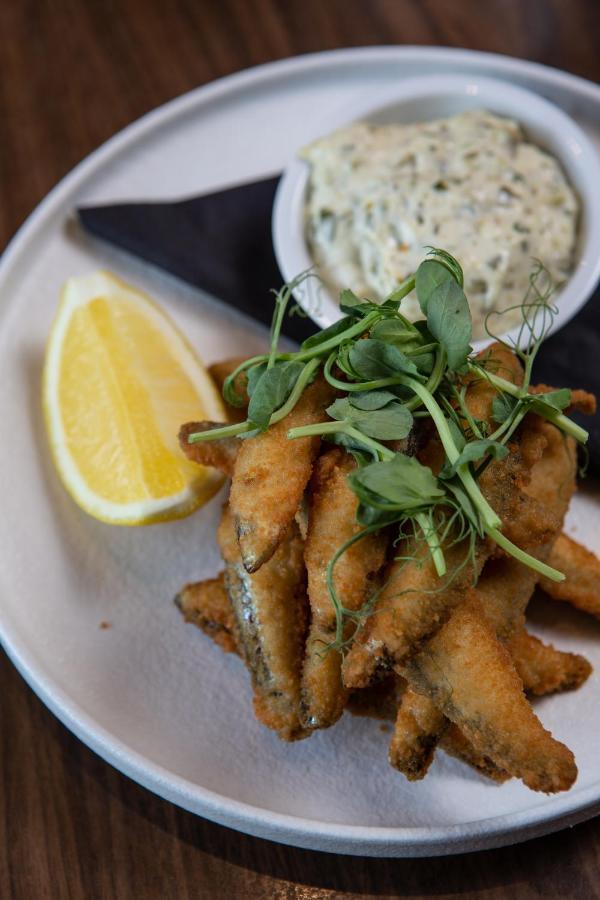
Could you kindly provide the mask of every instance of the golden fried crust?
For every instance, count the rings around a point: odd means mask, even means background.
[[[511,557],[488,560],[477,585],[470,595],[477,598],[488,622],[500,640],[506,641],[524,624],[525,610],[537,582],[537,573]]]
[[[575,440],[566,436],[553,425],[537,416],[529,415],[526,420],[528,428],[534,429],[544,437],[546,443],[543,453],[531,471],[529,483],[524,487],[525,492],[553,514],[558,521],[562,522],[576,487],[575,479],[577,464]]]
[[[318,423],[325,420],[325,409],[333,399],[332,387],[320,376],[305,391],[295,407],[287,417],[254,438],[242,441],[234,469],[230,503],[244,564],[248,572],[255,572],[270,558],[285,535],[295,515],[310,477],[313,463],[320,445],[320,437],[301,438],[293,441],[288,440],[287,433],[291,428]]]
[[[538,544],[546,542],[556,527],[556,518],[547,514],[538,500],[523,490],[530,478],[530,470],[540,457],[544,446],[545,436],[541,433],[534,436],[529,432],[524,436],[526,429],[522,428],[519,437],[508,445],[509,455],[504,460],[492,461],[481,475],[479,482],[482,493],[502,520],[502,531],[509,540],[523,548],[530,549]],[[523,373],[519,360],[509,349],[498,344],[494,344],[479,354],[478,358],[483,361],[490,372],[518,385],[522,383]],[[495,427],[493,419],[493,401],[498,395],[497,390],[484,378],[477,378],[470,386],[467,395],[468,405],[473,416]]]
[[[417,693],[409,686],[402,695],[398,709],[394,731],[389,750],[389,761],[392,766],[402,772],[409,781],[420,780],[425,776],[433,759],[436,745],[449,724],[445,715],[429,698]]]
[[[475,749],[458,727],[451,723],[441,737],[440,745],[445,752],[473,767],[483,775],[499,783],[503,783],[512,778],[510,774],[497,766],[488,756]]]
[[[468,596],[478,601],[491,628],[503,642],[510,639],[516,631],[523,628],[525,608],[534,589],[538,575],[512,558],[487,560],[476,588],[468,590]],[[430,698],[420,696],[409,688],[399,709],[395,732],[390,751],[390,760],[394,754],[397,762],[391,762],[411,780],[424,777],[433,758],[436,746],[448,723],[446,719]],[[412,696],[419,697],[419,715],[411,715]],[[482,756],[475,768],[485,771]],[[472,750],[472,756],[478,758],[482,755]],[[453,755],[462,756],[456,746]]]
[[[348,484],[348,477],[355,468],[354,459],[345,452],[335,449],[325,453],[317,460],[311,483],[311,492],[309,502],[309,522],[305,550],[310,604],[313,618],[326,628],[334,628],[336,619],[326,582],[328,564],[343,543],[362,530],[356,519],[358,500]],[[385,540],[379,536],[369,535],[350,547],[340,558],[334,569],[334,584],[337,595],[346,609],[358,610],[363,604],[370,579],[383,563],[387,545]]]
[[[502,533],[516,545],[530,552],[536,547],[549,541],[556,532],[560,524],[552,510],[526,491],[526,487],[530,479],[530,470],[526,467],[518,446],[512,442],[509,448],[509,456],[503,460],[491,462],[478,481],[483,494],[502,521]]]
[[[317,460],[311,481],[307,535],[305,549],[311,617],[311,625],[307,643],[302,685],[302,708],[307,727],[318,728],[329,727],[341,716],[347,695],[341,680],[341,657],[338,651],[326,648],[335,638],[336,615],[327,586],[328,564],[342,544],[361,531],[361,526],[356,522],[357,500],[348,483],[348,475],[356,468],[352,457],[343,451],[333,448]],[[346,609],[357,611],[368,598],[374,576],[383,564],[387,545],[384,536],[368,535],[352,546],[339,558],[334,571],[334,583],[337,596]]]
[[[240,444],[239,438],[232,437],[190,444],[188,440],[190,434],[209,431],[222,426],[222,423],[216,423],[208,421],[201,422],[192,422],[184,424],[179,431],[179,443],[182,450],[189,460],[200,465],[216,468],[228,476],[232,476]]]
[[[305,637],[305,574],[302,542],[294,522],[271,559],[257,573],[249,574],[243,566],[231,513],[226,507],[218,532],[218,540],[226,566],[225,582],[236,620],[236,637],[253,680],[255,713],[261,722],[278,733],[283,740],[293,740],[306,736],[300,722],[300,682],[302,651]]]
[[[245,420],[248,402],[247,387],[247,374],[243,372],[235,378],[234,387],[237,394],[244,398],[244,404],[240,407],[235,407],[225,403],[229,422],[240,422]],[[245,357],[236,357],[212,364],[208,370],[220,393],[222,394],[223,386],[226,379],[239,365],[245,361]]]
[[[223,572],[216,578],[185,585],[175,599],[175,603],[181,611],[186,621],[195,625],[211,638],[226,652],[238,653],[235,637],[235,618],[225,586]]]
[[[540,585],[544,592],[553,599],[565,601],[575,607],[600,619],[600,560],[591,552],[564,534],[557,539],[551,552],[549,562],[566,576],[563,582],[557,583],[544,578],[540,579]]]
[[[431,699],[458,726],[477,752],[490,758],[496,766],[521,779],[532,789],[550,793],[568,789],[576,778],[577,771],[572,752],[553,738],[542,726],[525,697],[522,684],[508,652],[498,640],[475,600],[461,606],[428,644],[427,650],[408,662],[402,671],[415,689]]]
[[[462,541],[443,548],[449,575],[440,581],[430,556],[429,549],[422,541],[417,544],[413,540],[404,542],[397,548],[398,558],[392,562],[384,579],[384,585],[378,598],[375,610],[357,636],[343,664],[343,677],[345,685],[352,688],[366,687],[380,669],[402,664],[407,657],[416,652],[427,638],[434,633],[463,599],[468,588],[473,585],[484,560],[483,546],[476,552],[474,562],[470,557],[469,542]]]
[[[311,623],[306,645],[302,674],[301,699],[301,718],[306,728],[314,729],[330,727],[341,717],[349,694],[343,685],[341,675],[341,653],[329,646],[335,635],[330,630],[322,628],[318,623]]]
[[[538,500],[527,494],[524,489],[529,480],[531,467],[538,460],[543,448],[544,436],[528,437],[524,453],[522,449],[524,428],[518,439],[508,444],[509,456],[503,460],[492,461],[481,475],[479,482],[482,493],[503,522],[502,529],[507,538],[522,547],[527,549],[546,541],[556,526],[555,518],[546,515]],[[489,371],[517,385],[522,384],[523,374],[519,359],[507,348],[498,344],[494,344],[477,357],[484,362]],[[499,392],[484,378],[477,378],[470,385],[466,398],[472,415],[494,427],[493,414],[493,402]]]
[[[520,362],[516,355],[508,348],[498,343],[494,343],[477,355],[477,359],[489,372],[517,385],[523,384],[523,370]],[[491,420],[493,400],[498,396],[498,390],[483,376],[474,375],[466,377],[465,382],[469,385],[466,399],[469,411],[476,420],[487,421]]]
[[[561,651],[550,645],[545,644],[540,640],[521,628],[509,642],[508,649],[511,654],[526,691],[534,695],[544,695],[578,688],[586,681],[592,671],[590,663],[580,655]]]

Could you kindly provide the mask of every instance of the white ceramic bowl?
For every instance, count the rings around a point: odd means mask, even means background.
[[[365,120],[376,124],[403,123],[432,120],[476,108],[482,108],[514,119],[522,125],[529,139],[558,159],[580,198],[581,210],[575,268],[568,281],[556,298],[558,310],[551,331],[556,331],[572,318],[590,296],[600,276],[600,158],[582,129],[563,111],[537,94],[503,81],[469,74],[427,76],[404,79],[392,93],[368,92],[351,105],[334,111],[315,130],[314,137],[323,136],[354,121]],[[314,264],[305,237],[305,201],[309,175],[309,164],[295,157],[286,168],[276,194],[273,212],[273,241],[278,264],[287,282]],[[326,327],[341,317],[337,300],[317,279],[309,279],[295,293],[297,301],[320,327]],[[506,335],[516,339],[517,328]],[[477,341],[476,348],[487,342]]]

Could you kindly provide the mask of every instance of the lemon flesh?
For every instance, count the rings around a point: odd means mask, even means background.
[[[206,370],[171,320],[149,298],[105,271],[67,281],[63,290],[60,305],[47,345],[43,384],[44,409],[52,453],[62,481],[74,500],[87,512],[103,521],[119,524],[145,524],[187,515],[215,494],[224,479],[218,472],[189,463],[178,446],[177,433],[185,421],[206,419],[227,421],[222,401]]]

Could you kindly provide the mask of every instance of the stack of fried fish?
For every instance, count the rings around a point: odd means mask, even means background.
[[[357,533],[357,499],[347,481],[356,464],[351,454],[314,436],[288,441],[289,429],[323,421],[336,393],[323,378],[315,379],[288,417],[253,438],[189,444],[189,434],[215,427],[213,423],[187,423],[180,432],[180,445],[190,460],[219,468],[233,480],[217,535],[225,570],[214,579],[184,586],[176,600],[186,619],[196,624],[226,651],[237,653],[245,661],[253,682],[255,716],[284,740],[296,740],[334,724],[345,711],[395,720],[389,754],[390,763],[410,780],[424,778],[438,746],[497,781],[517,776],[531,789],[550,793],[569,789],[577,775],[573,753],[542,726],[527,697],[578,688],[588,677],[592,667],[584,658],[544,643],[525,629],[525,609],[538,584],[549,596],[600,617],[597,589],[600,561],[563,533],[564,517],[575,488],[576,456],[575,443],[547,421],[529,412],[510,442],[508,457],[490,462],[478,481],[484,496],[502,518],[504,534],[518,546],[567,575],[560,585],[546,580],[514,558],[506,556],[490,539],[480,539],[473,553],[450,535],[444,550],[449,575],[438,577],[427,545],[408,536],[399,541],[384,528],[357,541],[337,560],[334,587],[346,610],[369,609],[357,628],[351,617],[346,624],[346,652],[332,647],[337,619],[326,578],[328,564],[340,545]],[[414,455],[436,473],[444,459],[439,439],[421,418],[407,441],[392,448]],[[495,389],[484,379],[466,376],[466,403],[474,419],[491,422]],[[505,346],[494,345],[490,352],[505,376],[518,385],[522,375],[519,361]],[[574,390],[572,404],[589,413],[595,398]],[[239,360],[213,366],[212,375],[220,385]]]

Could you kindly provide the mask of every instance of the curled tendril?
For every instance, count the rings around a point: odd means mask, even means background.
[[[464,285],[464,274],[461,266],[457,259],[445,250],[426,245],[427,255],[433,257],[447,269],[453,276],[462,289]]]
[[[560,286],[552,278],[546,266],[539,259],[533,259],[534,267],[529,276],[529,283],[523,302],[500,310],[492,310],[487,315],[484,322],[484,327],[488,337],[506,347],[517,355],[525,367],[525,389],[529,386],[532,365],[541,345],[551,328],[558,311],[557,307],[549,301]],[[516,337],[496,332],[503,318],[516,310],[521,311],[521,321]],[[493,329],[490,324],[494,318],[499,324]]]

